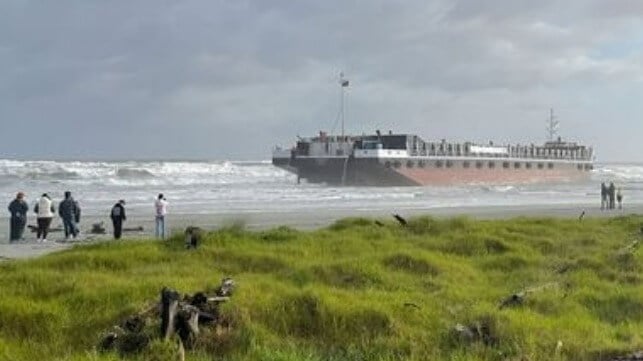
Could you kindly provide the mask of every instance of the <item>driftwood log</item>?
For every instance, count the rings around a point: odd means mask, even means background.
[[[199,292],[191,296],[186,294],[183,298],[180,293],[167,287],[162,288],[160,295],[160,302],[128,318],[105,335],[98,346],[101,351],[109,351],[116,350],[122,356],[141,352],[149,345],[152,339],[157,338],[164,340],[171,340],[176,335],[180,341],[180,347],[192,348],[200,332],[200,326],[212,327],[217,325],[220,318],[219,307],[220,303],[228,301],[235,287],[235,282],[230,278],[224,278],[218,288],[210,295],[205,292]],[[158,331],[150,332],[151,328],[147,326],[151,326]]]
[[[89,233],[94,234],[106,234],[107,230],[104,225],[104,222],[100,221],[102,222],[93,223],[91,229]],[[143,232],[145,227],[141,226],[137,226],[135,227],[125,227],[121,230],[124,232]]]
[[[398,214],[393,214],[393,216],[398,222],[401,226],[407,226],[408,224],[407,220]]]
[[[629,355],[612,358],[608,361],[643,361],[643,350],[640,350]]]
[[[499,306],[499,309],[503,309],[509,307],[518,306],[522,305],[527,295],[533,293],[539,292],[552,287],[558,287],[558,283],[554,282],[535,287],[528,288],[522,291],[510,295],[502,300]]]
[[[55,228],[50,228],[48,231],[48,233],[54,233],[63,232],[63,228],[57,227]],[[27,228],[33,233],[37,233],[38,229],[38,227],[33,225],[27,225]]]
[[[188,249],[196,249],[201,241],[202,233],[202,229],[198,227],[192,226],[190,226],[185,229],[185,247]]]

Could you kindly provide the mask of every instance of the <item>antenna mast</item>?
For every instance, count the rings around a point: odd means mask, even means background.
[[[341,125],[341,135],[342,139],[344,139],[345,133],[345,126],[344,122],[345,120],[344,113],[345,115],[344,108],[344,103],[345,89],[343,89],[349,87],[349,82],[348,80],[344,78],[344,73],[340,71],[339,78],[339,82],[341,89],[340,107]]]
[[[552,107],[550,110],[550,116],[549,116],[547,129],[550,141],[553,141],[555,136],[557,135],[559,125],[559,121],[557,121],[555,116],[554,115],[554,111]]]

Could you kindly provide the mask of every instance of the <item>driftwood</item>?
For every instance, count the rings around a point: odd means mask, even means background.
[[[402,305],[406,307],[412,307],[417,309],[421,309],[419,305],[416,304],[411,302],[406,302]]]
[[[124,232],[142,232],[144,231],[144,227],[142,226],[138,226],[134,227],[125,227],[121,230]]]
[[[461,343],[465,343],[468,344],[476,342],[481,342],[487,346],[494,346],[499,342],[494,330],[493,323],[489,320],[481,320],[472,323],[471,325],[456,324],[453,330],[457,340]]]
[[[92,224],[92,228],[90,231],[91,234],[106,234],[106,229],[103,222],[100,222]]]
[[[56,233],[63,232],[64,230],[63,228],[57,227],[55,228],[49,228],[48,233]],[[37,233],[38,229],[38,227],[33,225],[27,225],[27,228],[33,233]]]
[[[197,248],[199,243],[201,242],[202,232],[201,228],[193,226],[190,226],[185,229],[185,247],[188,249],[195,249]]]
[[[107,230],[104,225],[104,222],[100,222],[92,224],[92,227],[89,233],[94,234],[106,234]],[[135,227],[126,227],[122,228],[122,232],[143,232],[145,227],[141,226],[137,226]]]
[[[609,361],[643,361],[643,350],[641,350],[626,356],[622,356],[614,358],[610,358]]]
[[[199,326],[216,326],[220,318],[219,313],[219,304],[228,301],[235,287],[235,282],[230,278],[224,278],[218,288],[210,295],[204,292],[198,292],[192,296],[186,295],[182,298],[179,292],[166,287],[161,290],[160,302],[145,309],[137,314],[130,317],[105,335],[99,344],[99,350],[104,351],[116,350],[122,355],[138,353],[147,347],[153,338],[159,337],[164,340],[173,340],[175,335],[180,339],[179,350],[185,347],[192,348],[201,331]],[[159,322],[155,332],[150,332],[149,325]]]
[[[401,226],[407,226],[408,223],[407,220],[398,214],[393,214],[393,217],[399,222]]]
[[[499,305],[499,309],[502,309],[508,307],[518,306],[523,304],[525,297],[529,294],[541,291],[549,288],[558,286],[558,283],[550,283],[536,287],[532,287],[519,292],[513,294],[503,299]]]

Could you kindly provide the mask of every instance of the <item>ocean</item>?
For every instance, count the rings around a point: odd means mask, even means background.
[[[64,191],[70,190],[81,204],[84,214],[96,217],[109,214],[110,207],[121,198],[126,200],[130,214],[153,215],[152,204],[158,193],[164,193],[170,204],[170,211],[175,214],[222,215],[231,214],[332,211],[429,210],[435,208],[454,208],[494,206],[567,205],[600,203],[600,182],[612,181],[623,190],[625,204],[639,204],[643,202],[643,164],[597,164],[589,181],[582,183],[552,184],[500,185],[493,186],[475,185],[452,187],[333,187],[317,184],[297,184],[295,176],[271,165],[270,161],[110,161],[40,161],[0,160],[0,195],[8,205],[18,191],[26,192],[28,202],[33,205],[39,195],[46,192],[57,202],[62,199]],[[9,212],[3,212],[0,217],[6,218]]]

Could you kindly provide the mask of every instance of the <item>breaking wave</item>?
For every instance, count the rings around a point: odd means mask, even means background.
[[[519,205],[569,203],[594,203],[598,198],[600,181],[613,181],[624,190],[628,202],[643,201],[643,165],[598,164],[592,174],[592,181],[582,184],[536,185],[501,185],[491,186],[475,185],[452,187],[331,187],[317,184],[297,183],[296,176],[272,165],[270,161],[203,161],[199,162],[149,161],[87,161],[25,161],[0,159],[0,195],[7,201],[19,190],[27,192],[29,201],[33,203],[35,195],[47,191],[58,200],[67,189],[73,191],[89,213],[104,214],[116,199],[127,199],[128,206],[143,212],[152,212],[151,205],[159,192],[166,193],[172,204],[172,212],[196,213],[275,212],[286,210],[381,209],[386,210],[501,205]]]
[[[177,185],[216,184],[261,183],[272,182],[289,176],[286,172],[271,166],[270,162],[232,162],[228,161],[218,162],[72,162],[0,160],[0,181],[71,181],[75,184],[103,182],[109,184],[142,186],[148,183],[156,186],[160,184]]]

